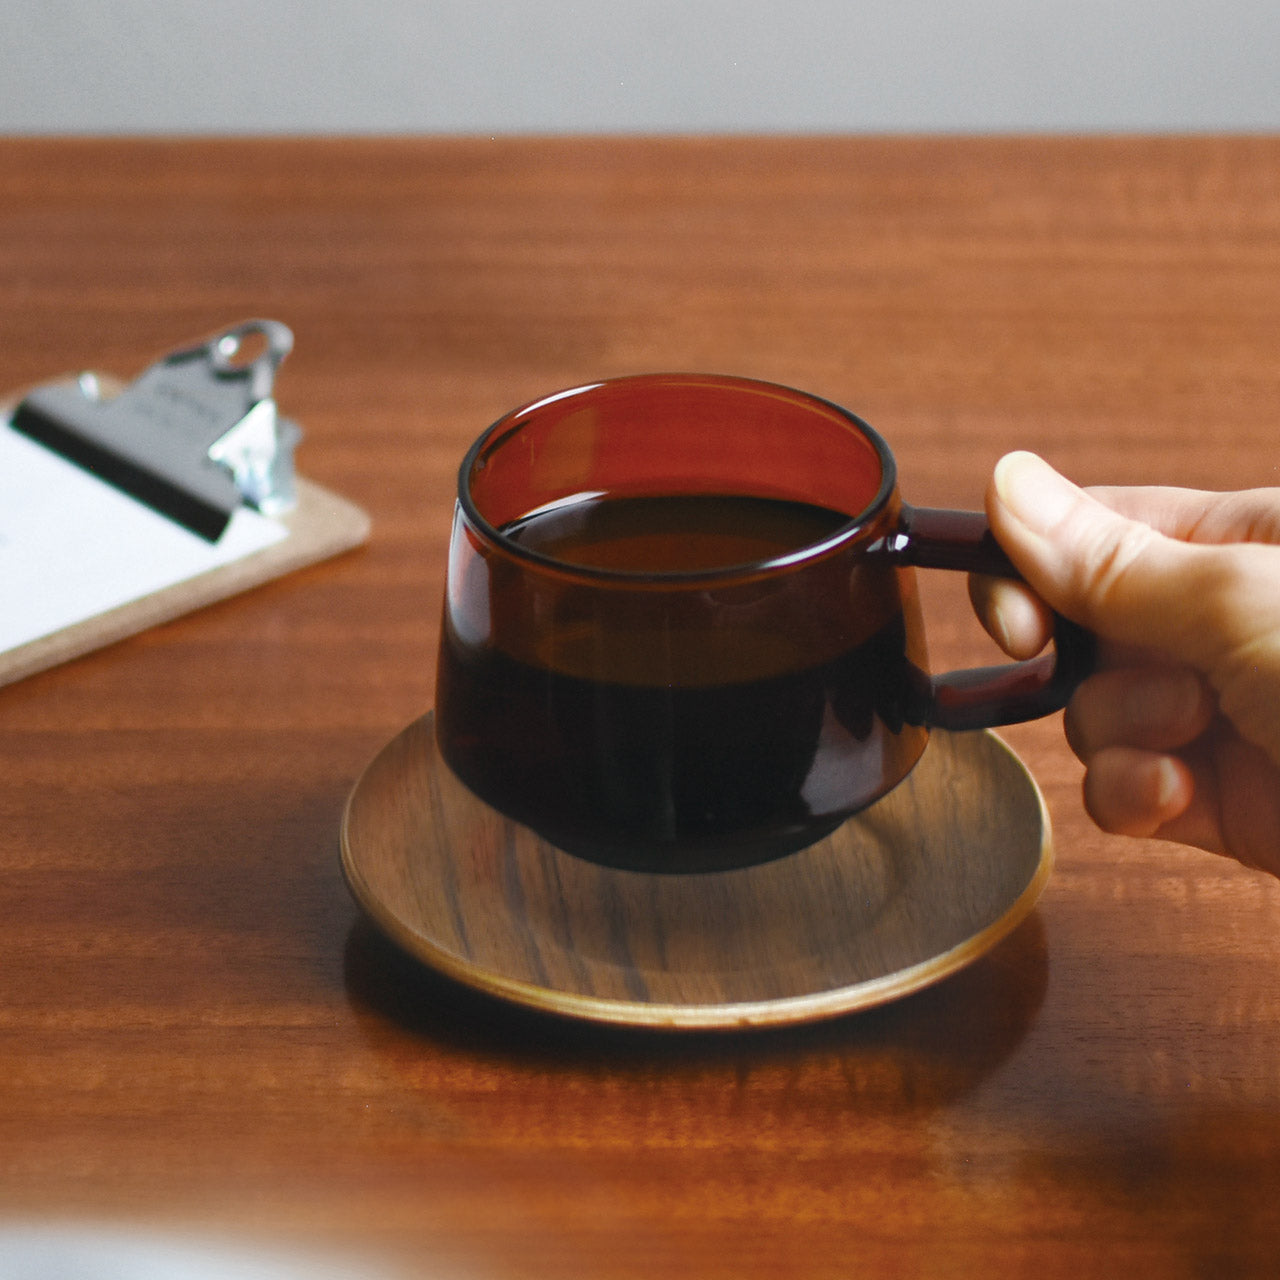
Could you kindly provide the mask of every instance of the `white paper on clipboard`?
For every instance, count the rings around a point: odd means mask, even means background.
[[[13,650],[246,557],[285,539],[290,531],[283,523],[245,507],[236,511],[228,530],[212,544],[4,424],[0,429],[0,601],[0,654]]]

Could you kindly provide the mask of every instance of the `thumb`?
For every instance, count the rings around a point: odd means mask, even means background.
[[[1050,606],[1107,640],[1157,651],[1213,675],[1232,655],[1258,638],[1258,579],[1250,572],[1255,552],[1268,557],[1262,578],[1274,577],[1280,564],[1274,547],[1192,544],[1163,534],[1149,524],[1126,518],[1065,479],[1034,454],[1014,453],[1002,458],[995,469],[988,512],[995,536],[1028,583]]]

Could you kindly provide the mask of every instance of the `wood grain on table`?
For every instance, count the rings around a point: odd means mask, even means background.
[[[128,378],[172,347],[250,315],[284,319],[298,341],[276,384],[282,410],[302,424],[301,472],[371,512],[369,545],[0,691],[0,1214],[7,1220],[116,1221],[390,1252],[424,1275],[448,1261],[489,1276],[917,1277],[1272,1276],[1280,1259],[1280,886],[1200,852],[1102,836],[1081,811],[1078,768],[1052,721],[1006,733],[1044,790],[1054,826],[1057,867],[1036,912],[989,954],[945,982],[891,1005],[810,1027],[674,1037],[560,1020],[468,992],[407,959],[361,919],[339,872],[338,829],[345,798],[367,761],[431,705],[437,621],[456,465],[478,431],[516,403],[601,376],[671,368],[748,374],[814,390],[862,414],[893,443],[909,502],[973,507],[1000,453],[1033,447],[1080,480],[1232,488],[1278,481],[1280,378],[1280,139],[1122,138],[0,140],[0,387],[9,392],[86,366]],[[933,573],[926,587],[934,665],[970,666],[990,655],[956,580]]]

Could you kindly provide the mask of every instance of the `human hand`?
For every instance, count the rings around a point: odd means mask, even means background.
[[[992,531],[1026,582],[974,577],[969,585],[974,606],[987,629],[1011,656],[1024,659],[1039,651],[1053,632],[1049,606],[1093,631],[1100,639],[1099,669],[1077,689],[1064,718],[1069,743],[1086,766],[1085,805],[1104,831],[1194,844],[1280,876],[1280,488],[1217,494],[1169,488],[1078,489],[1032,454],[1014,453],[998,462],[986,500]]]

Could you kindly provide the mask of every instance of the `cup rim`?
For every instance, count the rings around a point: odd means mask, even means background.
[[[784,384],[734,375],[686,373],[646,373],[598,379],[545,395],[506,412],[479,435],[464,456],[458,471],[457,504],[470,526],[484,538],[514,558],[567,577],[598,583],[668,586],[735,581],[778,573],[822,558],[857,539],[882,514],[898,484],[895,458],[882,436],[861,417],[830,399]],[[824,538],[776,556],[704,570],[657,571],[611,568],[574,563],[533,549],[508,536],[481,513],[470,491],[470,479],[484,451],[520,429],[526,416],[548,405],[603,389],[648,384],[692,384],[783,393],[835,413],[849,423],[874,447],[880,466],[880,482],[874,497],[855,515]],[[575,494],[556,502],[572,500]],[[534,511],[547,510],[551,503]]]

